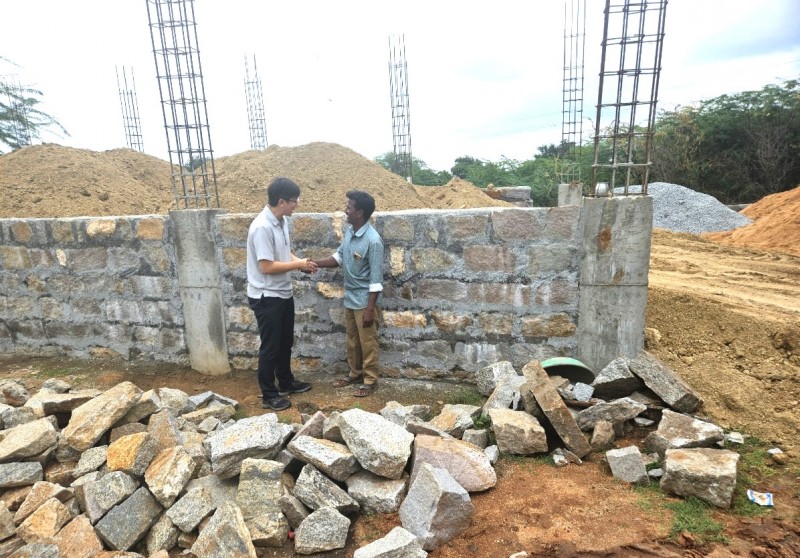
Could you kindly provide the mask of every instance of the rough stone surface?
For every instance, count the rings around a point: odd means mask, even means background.
[[[62,528],[54,538],[62,558],[91,558],[98,552],[103,550],[103,545],[87,517],[80,515],[73,519]]]
[[[629,360],[628,365],[631,371],[643,381],[645,385],[660,397],[664,402],[677,411],[687,413],[693,412],[701,406],[703,401],[699,394],[682,379],[675,374],[668,366],[659,359],[646,351],[641,351],[635,359]]]
[[[350,476],[346,481],[348,494],[358,502],[364,512],[369,513],[395,513],[399,508],[405,495],[407,484],[407,479],[394,480],[384,478],[367,471],[362,470]]]
[[[17,535],[28,543],[35,542],[55,536],[58,532],[68,521],[72,519],[72,515],[67,507],[60,501],[56,498],[50,498],[23,521],[16,530]]]
[[[236,503],[240,508],[246,520],[255,517],[281,511],[279,500],[283,492],[281,478],[284,468],[281,463],[274,461],[248,458],[243,461],[239,478],[238,489],[236,497]]]
[[[662,418],[656,430],[650,433],[645,440],[645,446],[651,451],[658,452],[662,457],[667,449],[673,449],[703,447],[712,447],[723,440],[724,432],[722,428],[711,423],[665,409],[662,413]]]
[[[626,359],[620,357],[613,360],[601,370],[594,380],[591,385],[594,389],[594,396],[606,399],[614,399],[628,396],[643,387],[643,382],[631,372],[628,366]]]
[[[480,369],[475,372],[475,377],[478,390],[483,396],[489,396],[497,386],[500,379],[504,377],[515,376],[519,376],[510,361],[500,361]]]
[[[163,507],[170,507],[192,476],[196,467],[195,463],[189,454],[179,445],[165,450],[160,453],[151,461],[144,474],[144,479],[153,495]]]
[[[329,507],[324,507],[308,515],[295,532],[295,552],[304,555],[344,548],[346,543],[347,535],[350,525],[350,520],[334,509]]]
[[[0,488],[4,489],[8,488],[31,485],[43,479],[43,469],[41,463],[37,462],[14,462],[0,465]]]
[[[287,446],[288,451],[304,462],[311,464],[328,476],[337,481],[343,481],[362,468],[347,446],[327,440],[314,438],[309,436],[296,436]]]
[[[445,404],[442,409],[439,415],[430,420],[429,424],[440,430],[445,432],[456,438],[460,439],[466,429],[474,427],[473,419],[478,418],[481,411],[481,407],[471,405],[459,404]]]
[[[27,423],[19,425],[5,431],[5,435],[0,442],[0,464],[14,461],[21,461],[38,455],[56,446],[58,440],[58,436],[52,422],[47,417]]]
[[[532,361],[523,368],[523,375],[526,380],[526,385],[532,392],[535,399],[548,421],[569,450],[579,457],[583,457],[591,451],[591,447],[582,432],[569,410],[564,403],[561,397],[553,386],[546,372],[538,361]]]
[[[613,449],[606,452],[606,459],[611,469],[613,476],[618,479],[628,483],[647,484],[648,478],[644,460],[637,446],[630,446],[625,448]]]
[[[158,446],[148,432],[141,432],[120,438],[108,446],[107,465],[110,471],[122,471],[135,476],[141,477],[156,454]]]
[[[114,550],[128,550],[137,542],[144,537],[150,528],[156,521],[163,508],[146,488],[141,487],[127,499],[113,508],[96,524],[95,529],[102,540]]]
[[[359,504],[341,488],[317,470],[314,466],[309,464],[304,467],[297,479],[293,492],[295,496],[311,509],[315,510],[325,507],[333,508],[342,513],[356,513],[360,508]]]
[[[489,414],[499,451],[503,454],[528,455],[547,452],[548,448],[545,430],[539,423],[536,418],[522,411],[516,411],[500,409],[492,409]]]
[[[139,483],[132,477],[126,473],[120,471],[110,473],[94,481],[85,482],[76,489],[76,496],[81,504],[82,508],[94,525],[110,509],[130,496],[138,489]]]
[[[660,488],[666,492],[685,497],[696,497],[718,507],[726,508],[730,506],[736,482],[737,465],[740,457],[738,453],[727,450],[704,448],[693,448],[689,449],[667,449],[665,455],[664,472],[660,482]]]
[[[108,430],[134,406],[143,392],[132,383],[127,381],[118,384],[80,406],[73,411],[69,422],[62,432],[67,445],[79,451],[85,451],[94,445],[104,433]]]
[[[367,545],[356,550],[352,558],[426,558],[429,554],[423,550],[415,536],[410,532],[402,527],[396,527],[385,536],[372,542]]]
[[[362,467],[386,478],[395,479],[400,478],[411,454],[411,447],[414,437],[411,433],[375,413],[369,413],[360,409],[349,409],[339,415],[338,422],[342,436],[350,450],[355,456]]]
[[[481,416],[487,416],[489,410],[494,408],[507,409],[516,409],[520,401],[520,388],[527,380],[522,376],[516,375],[504,375],[498,378],[497,385],[483,406]]]
[[[191,548],[192,553],[199,558],[257,558],[256,552],[240,509],[234,503],[225,503],[214,514],[206,526],[201,531],[197,539]]]
[[[442,468],[448,471],[455,480],[468,492],[474,492],[486,490],[496,485],[497,477],[493,468],[482,448],[460,440],[418,435],[415,440],[410,483],[413,483],[423,464],[427,463],[437,468]]]
[[[239,420],[233,426],[214,433],[207,438],[204,444],[210,459],[213,473],[222,478],[228,478],[239,475],[242,461],[247,458],[266,459],[271,459],[278,453],[283,443],[293,432],[292,427],[284,424],[278,424],[276,414],[265,414]]]
[[[577,414],[576,421],[579,427],[585,431],[593,429],[596,423],[602,420],[607,421],[613,424],[620,423],[632,419],[639,414],[646,410],[646,406],[631,399],[626,397],[609,402],[602,402],[582,410]]]
[[[468,493],[453,478],[446,470],[435,468],[428,464],[423,464],[399,511],[402,526],[415,536],[424,550],[433,550],[457,536],[469,527],[474,509]]]

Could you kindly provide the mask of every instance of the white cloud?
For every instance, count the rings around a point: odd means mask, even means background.
[[[392,149],[388,65],[389,33],[405,33],[408,66],[413,154],[436,169],[450,169],[456,156],[469,155],[483,159],[530,158],[541,144],[560,142],[564,4],[556,0],[454,0],[390,2],[386,0],[297,0],[286,2],[196,0],[194,4],[214,154],[219,157],[250,149],[243,81],[245,56],[256,56],[264,94],[269,143],[290,146],[316,141],[332,141],[349,147],[370,158]],[[168,159],[145,2],[138,0],[85,0],[78,3],[44,0],[7,3],[2,11],[6,24],[0,38],[0,55],[21,65],[21,69],[0,63],[0,74],[15,73],[23,83],[39,87],[44,93],[43,109],[59,119],[71,133],[70,138],[46,140],[97,151],[125,146],[114,66],[134,68],[146,153]],[[797,75],[800,68],[800,38],[796,32],[799,8],[795,0],[672,0],[668,3],[659,108],[669,108],[726,93],[758,88]],[[594,118],[604,2],[588,0],[584,98],[584,139],[591,136],[588,119]]]

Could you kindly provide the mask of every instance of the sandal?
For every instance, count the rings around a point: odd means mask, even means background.
[[[352,385],[359,384],[363,382],[363,376],[359,376],[354,378],[348,375],[346,377],[335,380],[332,385],[337,388],[344,387]]]
[[[353,392],[353,396],[358,397],[364,397],[368,396],[374,392],[377,387],[376,383],[371,384],[364,384],[360,386]]]

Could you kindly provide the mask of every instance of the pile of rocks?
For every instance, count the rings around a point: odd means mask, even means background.
[[[390,402],[377,414],[357,409],[303,417],[303,424],[281,424],[274,413],[236,419],[237,402],[213,391],[191,396],[177,389],[165,388],[144,392],[128,381],[106,390],[75,390],[60,380],[49,380],[32,396],[19,381],[0,382],[0,490],[0,556],[51,556],[72,557],[135,556],[167,557],[169,552],[198,558],[256,556],[255,547],[283,546],[292,535],[295,553],[310,554],[344,547],[352,519],[358,512],[398,513],[401,524],[384,537],[357,550],[353,557],[422,556],[468,529],[474,510],[469,494],[492,488],[497,480],[493,466],[500,454],[530,455],[551,452],[556,464],[577,463],[592,451],[603,451],[635,424],[647,427],[661,421],[646,440],[663,462],[662,488],[678,495],[697,496],[720,506],[729,506],[735,478],[737,453],[713,448],[722,438],[722,429],[688,415],[702,403],[699,397],[655,358],[645,352],[635,359],[614,361],[589,385],[549,376],[537,361],[530,362],[519,375],[508,362],[499,362],[477,372],[478,389],[488,397],[484,405],[447,405],[432,419],[429,407]],[[649,478],[643,456],[635,446],[606,452],[613,475],[630,482],[645,482]],[[561,441],[557,447],[548,447],[548,438]]]

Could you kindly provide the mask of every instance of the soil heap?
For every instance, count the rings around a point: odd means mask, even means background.
[[[728,245],[778,251],[800,256],[800,185],[791,190],[767,196],[745,208],[741,213],[754,220],[752,224],[729,231],[708,234],[703,236],[712,240]]]
[[[62,217],[152,214],[164,214],[174,207],[169,162],[128,149],[116,149],[102,152],[66,147],[54,144],[44,144],[23,148],[0,157],[0,190],[5,194],[0,200],[0,218]],[[446,209],[504,206],[511,205],[489,197],[471,183],[455,179],[445,187],[416,187],[359,154],[338,144],[317,142],[297,147],[270,146],[266,151],[250,151],[217,159],[215,165],[220,205],[231,213],[256,213],[266,204],[266,186],[274,177],[287,176],[298,182],[302,190],[300,212],[330,212],[344,210],[346,191],[362,188],[375,196],[378,211],[427,208]]]

